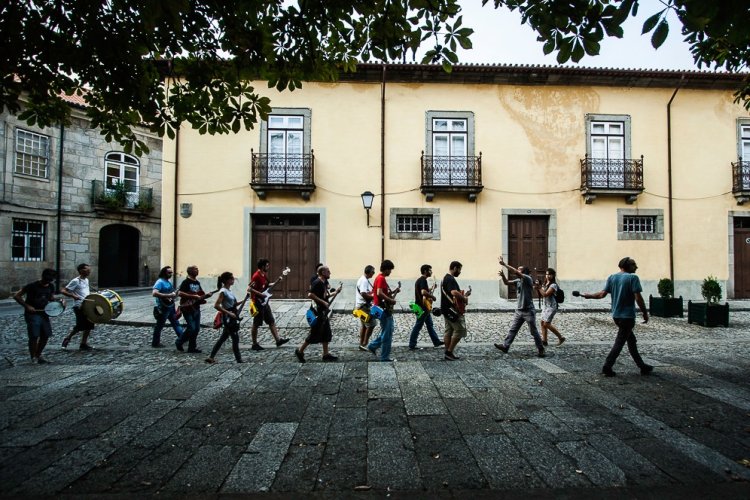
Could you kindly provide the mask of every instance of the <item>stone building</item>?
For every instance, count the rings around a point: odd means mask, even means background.
[[[120,144],[106,141],[99,131],[91,128],[79,98],[68,98],[72,111],[72,124],[44,128],[30,126],[5,110],[0,115],[0,183],[0,242],[0,297],[5,297],[25,284],[39,278],[42,269],[50,267],[59,271],[61,284],[75,276],[78,263],[87,263],[92,266],[91,283],[97,289],[149,285],[158,273],[160,253],[162,140],[144,129],[136,132],[151,150],[140,157],[124,153]]]

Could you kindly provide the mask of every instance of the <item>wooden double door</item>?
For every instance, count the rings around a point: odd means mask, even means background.
[[[549,218],[545,216],[508,216],[508,263],[514,267],[523,266],[529,267],[533,278],[543,281],[548,264],[549,251],[548,240]],[[516,298],[515,286],[510,286],[508,292],[508,298]]]
[[[750,217],[734,217],[734,290],[736,299],[743,299],[750,298]]]
[[[257,260],[267,258],[271,263],[269,279],[274,282],[287,265],[291,270],[289,274],[273,291],[274,297],[294,299],[307,298],[311,278],[315,273],[315,266],[320,260],[320,237],[319,232],[320,222],[318,214],[258,214],[253,216],[253,223],[251,251],[252,272],[255,272]]]

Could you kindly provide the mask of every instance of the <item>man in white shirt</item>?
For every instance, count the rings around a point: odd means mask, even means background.
[[[81,342],[78,350],[87,351],[93,350],[88,343],[89,336],[95,325],[83,314],[81,307],[86,296],[90,295],[90,290],[88,277],[91,272],[90,265],[83,263],[77,266],[78,277],[74,278],[60,291],[65,295],[75,300],[73,309],[76,319],[76,323],[73,329],[62,341],[62,347],[66,348],[74,335],[82,331]]]
[[[367,351],[367,346],[375,326],[375,319],[370,314],[370,309],[372,304],[373,292],[373,286],[371,280],[375,272],[375,268],[371,265],[367,265],[364,270],[364,274],[358,280],[355,293],[355,309],[365,313],[359,315],[361,325],[359,339],[359,349],[363,351]]]

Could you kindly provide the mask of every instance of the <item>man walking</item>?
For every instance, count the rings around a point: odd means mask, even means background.
[[[444,277],[441,286],[441,311],[445,321],[445,325],[444,342],[445,346],[444,359],[448,361],[455,361],[461,359],[454,354],[454,350],[461,339],[466,336],[467,332],[464,313],[466,304],[471,293],[470,286],[467,292],[461,290],[456,279],[461,274],[462,268],[462,264],[457,261],[451,261],[449,268],[449,272]]]
[[[161,332],[168,320],[177,335],[176,345],[177,349],[183,349],[179,339],[183,336],[184,331],[176,316],[174,301],[177,295],[170,281],[173,275],[173,271],[171,266],[164,266],[159,273],[158,278],[153,287],[152,292],[154,299],[154,315],[156,322],[154,328],[151,346],[154,348],[161,348],[165,347],[161,342]]]
[[[280,337],[278,331],[270,304],[270,297],[264,296],[264,292],[273,287],[283,279],[283,275],[278,278],[276,282],[269,283],[268,273],[270,269],[270,260],[262,258],[257,261],[257,269],[251,279],[248,290],[252,295],[251,299],[259,312],[254,316],[251,333],[252,343],[251,350],[260,351],[264,349],[258,342],[257,338],[259,328],[264,322],[268,325],[277,347],[281,346],[289,341],[289,339]]]
[[[341,291],[342,287],[340,285],[333,293],[329,288],[329,281],[331,273],[329,267],[322,264],[318,269],[318,276],[312,284],[308,297],[313,301],[317,320],[315,324],[310,328],[310,333],[300,346],[295,351],[295,355],[300,363],[306,363],[304,353],[305,349],[311,344],[321,343],[322,347],[322,358],[323,362],[335,362],[339,358],[329,352],[329,344],[332,339],[332,332],[328,315],[330,309],[330,305],[333,300]]]
[[[534,286],[534,282],[530,274],[530,269],[525,266],[520,266],[515,268],[505,263],[501,256],[498,261],[500,265],[506,267],[510,271],[514,273],[519,277],[513,280],[508,280],[501,269],[498,274],[500,275],[505,285],[508,286],[512,283],[516,285],[517,293],[517,307],[508,333],[502,344],[494,344],[496,348],[505,353],[507,353],[518,332],[525,322],[528,324],[530,332],[533,338],[538,351],[537,356],[541,358],[545,357],[545,351],[542,340],[536,325],[536,312],[533,303],[532,293]]]
[[[32,363],[44,364],[49,362],[41,355],[52,333],[49,317],[45,311],[45,306],[50,302],[56,300],[55,296],[56,292],[54,283],[57,273],[52,269],[44,269],[40,280],[27,284],[14,294],[13,299],[24,308],[24,318],[27,324],[28,342],[28,348]],[[64,304],[64,301],[60,300]]]
[[[444,344],[442,343],[434,329],[431,311],[432,305],[436,299],[431,290],[427,280],[432,274],[432,267],[426,264],[421,266],[420,270],[421,276],[415,281],[415,304],[421,308],[422,312],[417,318],[409,339],[409,349],[413,350],[417,349],[417,340],[420,332],[425,325],[434,347],[438,347]]]
[[[76,333],[81,332],[81,340],[79,350],[84,351],[89,351],[93,349],[88,343],[89,336],[95,325],[86,317],[81,308],[83,301],[90,293],[90,287],[88,277],[91,272],[90,265],[83,263],[77,266],[78,276],[70,281],[62,290],[62,294],[67,296],[75,300],[73,310],[76,322],[75,325],[69,334],[63,338],[62,347],[66,349],[70,341]]]
[[[370,310],[373,298],[373,285],[369,280],[374,276],[375,268],[371,265],[367,265],[364,269],[364,273],[359,279],[356,286],[355,297],[355,309],[361,311],[360,320],[359,349],[363,351],[367,351],[367,346],[375,326],[375,318],[370,314]],[[368,318],[366,322],[364,318]]]
[[[649,375],[653,370],[653,366],[645,364],[637,349],[637,341],[633,331],[636,316],[635,303],[637,303],[641,311],[645,324],[649,318],[648,312],[641,294],[642,288],[640,281],[635,272],[638,268],[633,258],[625,257],[619,261],[618,266],[620,271],[608,277],[604,290],[594,293],[582,293],[581,296],[586,299],[602,299],[608,294],[612,294],[611,314],[615,323],[618,327],[618,332],[614,343],[602,369],[602,374],[608,377],[616,376],[613,367],[623,347],[627,343],[630,354],[636,364],[640,369],[642,375]]]
[[[187,268],[187,276],[182,282],[177,292],[180,298],[180,310],[186,322],[186,328],[184,334],[177,340],[176,345],[178,350],[183,350],[183,344],[188,341],[188,353],[201,353],[202,351],[197,348],[197,338],[200,328],[200,323],[201,313],[200,306],[206,303],[206,299],[212,296],[213,292],[206,293],[202,288],[201,284],[198,280],[199,269],[196,265],[192,265]]]
[[[393,290],[390,289],[386,279],[391,273],[395,266],[393,262],[386,259],[381,263],[380,272],[374,282],[373,304],[383,309],[382,315],[380,319],[380,324],[381,330],[379,335],[368,344],[367,349],[375,355],[377,355],[377,350],[382,347],[380,360],[384,362],[389,362],[396,361],[390,357],[392,341],[392,337],[395,326],[393,315],[393,307],[397,302],[395,297],[400,291],[400,286]]]

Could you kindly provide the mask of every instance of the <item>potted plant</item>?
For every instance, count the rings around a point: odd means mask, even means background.
[[[657,289],[660,297],[654,297],[649,294],[649,308],[651,316],[666,317],[683,317],[683,297],[674,298],[674,285],[672,280],[668,278],[663,278],[658,282]]]
[[[716,277],[709,275],[703,282],[701,288],[701,293],[706,302],[688,302],[688,323],[694,322],[707,327],[712,327],[722,325],[728,328],[729,311],[729,307],[728,303],[722,304],[718,304],[722,297],[722,291],[720,283]]]
[[[96,199],[96,203],[112,210],[118,210],[126,207],[128,200],[128,193],[125,184],[118,181],[111,187],[106,189],[102,192],[99,195]]]

